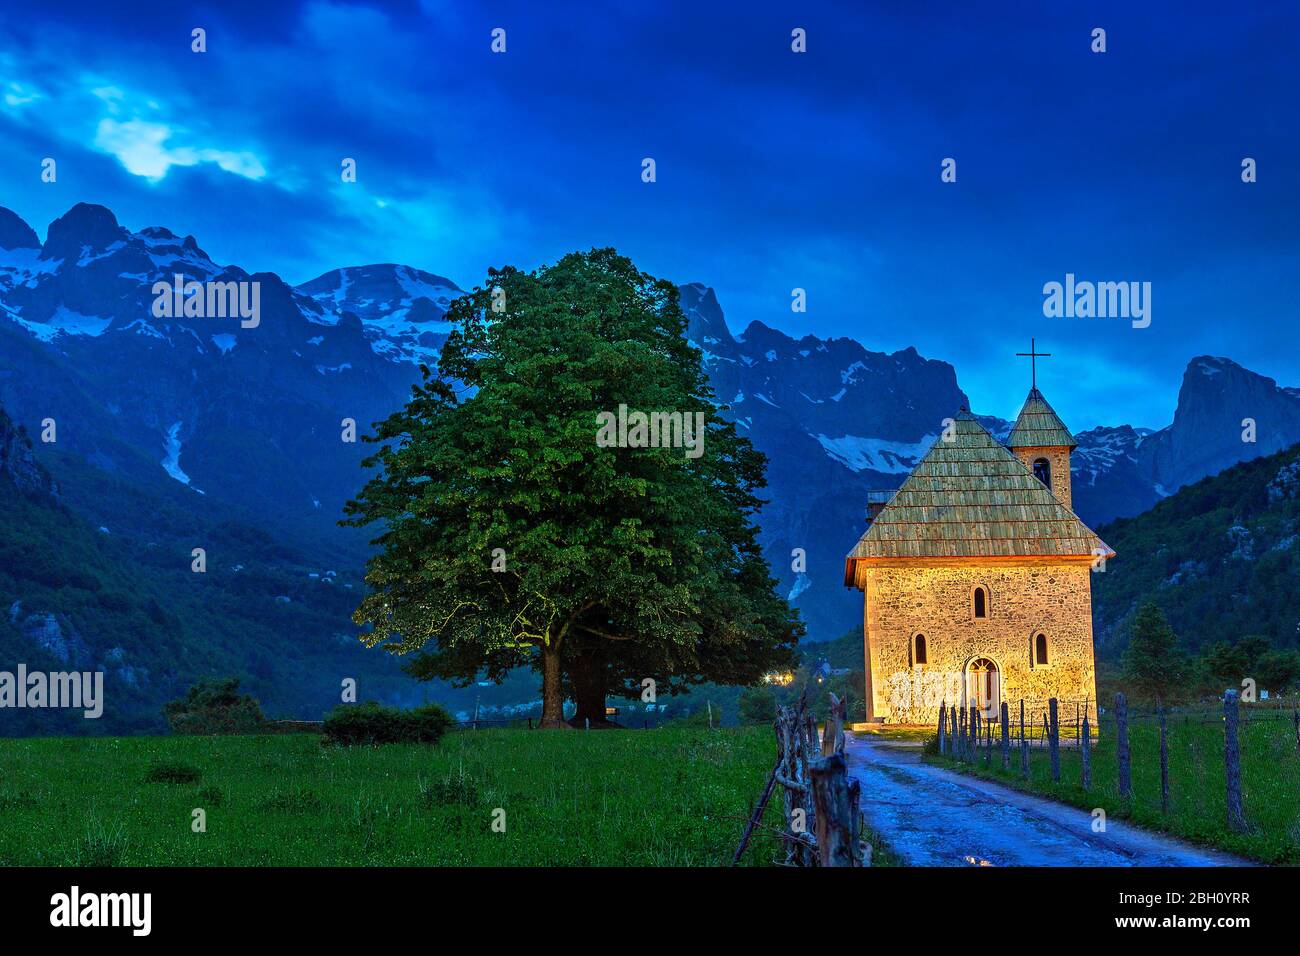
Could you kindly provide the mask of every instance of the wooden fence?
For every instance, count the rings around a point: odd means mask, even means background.
[[[794,707],[781,707],[774,724],[777,744],[777,759],[733,857],[733,866],[740,861],[777,786],[781,787],[784,827],[779,831],[784,865],[802,867],[833,866],[870,866],[871,848],[863,839],[864,828],[860,805],[860,783],[849,779],[844,755],[846,703],[830,693],[830,709],[820,736],[814,714],[807,708],[806,689]]]
[[[1017,722],[1011,719],[1007,702],[1002,702],[999,721],[984,720],[978,709],[942,706],[937,728],[938,748],[943,756],[965,763],[993,766],[994,724],[998,724],[998,747],[1002,771],[1010,772],[1012,746],[1020,752],[1019,774],[1022,779],[1029,779],[1029,751],[1034,745],[1048,750],[1051,780],[1061,783],[1061,725],[1056,698],[1050,699],[1039,728],[1027,722],[1024,700],[1019,702]],[[1246,711],[1244,718],[1236,691],[1228,691],[1223,698],[1222,712],[1223,740],[1227,826],[1240,833],[1246,829],[1242,792],[1240,730],[1243,719],[1281,719],[1293,722],[1296,748],[1300,752],[1300,708],[1288,714],[1278,710],[1263,713]],[[1129,743],[1130,724],[1134,716],[1123,693],[1116,695],[1113,711],[1116,763],[1116,789],[1122,799],[1132,799],[1132,758]],[[1085,791],[1093,788],[1092,750],[1097,718],[1085,708],[1076,716],[1076,743],[1080,757],[1080,785]],[[1139,715],[1142,720],[1153,720],[1158,729],[1162,814],[1170,811],[1168,736],[1169,714],[1162,705],[1153,713]],[[1185,723],[1194,717],[1182,715]]]

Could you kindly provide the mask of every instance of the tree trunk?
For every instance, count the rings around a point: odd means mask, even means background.
[[[563,692],[561,682],[561,660],[558,642],[552,634],[550,643],[542,646],[543,708],[540,727],[544,729],[568,728],[563,719]]]
[[[579,728],[605,728],[618,726],[608,720],[606,713],[607,660],[604,655],[594,652],[586,652],[571,659],[568,664],[568,675],[573,686],[576,711],[569,725]]]

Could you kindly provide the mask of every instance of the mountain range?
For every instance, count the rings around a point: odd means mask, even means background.
[[[446,308],[461,291],[452,280],[407,265],[375,264],[335,269],[300,285],[213,261],[196,239],[156,225],[131,232],[103,206],[79,204],[48,226],[45,241],[15,213],[0,207],[0,405],[33,441],[30,458],[51,483],[45,493],[60,509],[148,566],[189,571],[193,548],[205,548],[207,584],[225,588],[255,565],[265,587],[248,585],[261,602],[285,597],[323,612],[286,623],[304,669],[316,653],[328,658],[356,632],[346,619],[368,548],[365,534],[337,526],[343,504],[360,488],[367,445],[351,439],[404,403],[423,363],[433,365],[449,330]],[[693,282],[680,287],[690,340],[699,347],[719,401],[770,461],[761,539],[783,591],[801,609],[813,640],[835,637],[860,621],[860,598],[842,588],[843,558],[862,530],[867,492],[897,487],[951,415],[969,404],[952,365],[908,349],[886,354],[847,338],[793,337],[755,321],[733,336],[712,289]],[[1173,422],[1158,431],[1122,424],[1080,432],[1074,460],[1075,510],[1093,526],[1144,512],[1185,484],[1300,441],[1300,394],[1223,358],[1199,356],[1188,362]],[[147,639],[135,651],[142,698],[159,699],[196,674],[242,667],[285,712],[302,712],[326,696],[323,682],[307,696],[278,692],[275,655],[234,633],[219,660],[179,657],[166,674],[147,666]],[[261,314],[252,328],[234,318],[159,317],[154,287],[178,277],[197,283],[258,283]],[[56,592],[24,593],[24,577],[0,577],[0,601],[28,615],[60,615],[83,636],[91,660],[113,651],[64,609],[36,605],[59,602]],[[359,651],[347,666],[365,673],[382,698],[413,694],[386,655]],[[980,416],[996,435],[1006,436],[1005,418]],[[1244,418],[1256,421],[1256,442],[1242,441]],[[1015,415],[1021,395],[1009,395],[1003,414]]]

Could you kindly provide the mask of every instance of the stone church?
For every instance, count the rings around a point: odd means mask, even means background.
[[[1046,710],[1048,697],[1058,697],[1063,720],[1086,701],[1095,714],[1096,693],[1092,627],[1091,574],[1115,553],[1072,512],[1070,458],[1076,441],[1034,384],[1004,446],[965,409],[955,417],[897,491],[872,494],[868,506],[868,528],[846,559],[845,584],[863,591],[867,721],[935,724],[941,703],[980,707],[986,717],[996,716],[1004,700],[1016,720],[1021,698],[1028,713]]]

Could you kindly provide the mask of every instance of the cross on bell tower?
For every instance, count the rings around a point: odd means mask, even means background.
[[[1032,388],[1036,389],[1036,357],[1050,357],[1052,353],[1036,353],[1036,339],[1031,336],[1031,351],[1028,353],[1015,353],[1019,357],[1031,357],[1031,384]]]

